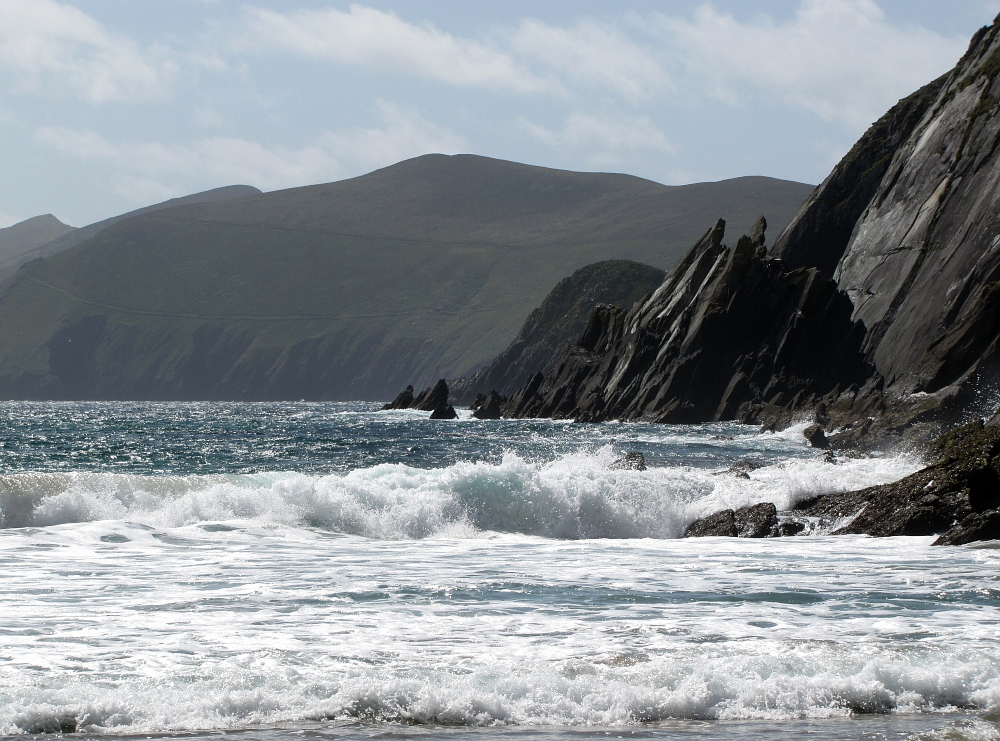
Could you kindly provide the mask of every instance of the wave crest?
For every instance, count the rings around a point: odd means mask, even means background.
[[[786,510],[802,499],[832,491],[842,491],[892,481],[915,470],[916,462],[902,458],[858,460],[832,465],[816,460],[795,460],[759,469],[747,480],[686,466],[652,468],[646,471],[609,470],[614,454],[610,446],[592,454],[572,454],[547,462],[535,462],[507,453],[501,463],[465,462],[438,469],[418,469],[399,464],[384,464],[343,474],[317,475],[290,473],[190,476],[153,476],[101,473],[31,473],[0,476],[0,521],[3,527],[36,527],[101,520],[127,520],[158,527],[174,527],[212,521],[245,520],[316,528],[379,539],[411,539],[492,531],[560,538],[677,538],[692,520],[720,509],[769,501]]]

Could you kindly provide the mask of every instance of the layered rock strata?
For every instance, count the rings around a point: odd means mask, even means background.
[[[767,406],[804,407],[853,385],[863,384],[873,373],[861,352],[865,328],[851,320],[852,304],[831,279],[814,268],[789,270],[782,261],[767,255],[764,242],[766,222],[761,218],[751,233],[739,239],[731,250],[723,244],[725,224],[721,219],[689,253],[654,294],[628,312],[612,306],[597,306],[578,344],[568,349],[548,378],[537,374],[503,406],[507,417],[560,417],[588,421],[615,419],[689,423],[728,419],[755,420]]]

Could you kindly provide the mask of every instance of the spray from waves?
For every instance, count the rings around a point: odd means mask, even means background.
[[[18,474],[0,477],[0,522],[5,527],[36,527],[101,520],[126,520],[156,527],[175,527],[210,521],[247,520],[281,525],[313,527],[377,539],[411,539],[492,531],[560,538],[677,538],[692,520],[716,511],[770,500],[783,510],[806,498],[834,491],[845,491],[898,479],[918,468],[914,459],[894,458],[847,461],[835,466],[816,460],[793,460],[759,469],[747,480],[690,467],[669,467],[638,471],[608,470],[615,453],[607,447],[595,453],[570,454],[549,462],[532,462],[509,452],[499,464],[465,462],[438,469],[418,469],[399,464],[386,464],[334,475],[283,473],[242,475],[160,476],[79,472]]]
[[[999,681],[995,656],[984,664],[983,656],[957,655],[945,650],[906,654],[891,648],[874,649],[859,658],[856,652],[813,645],[802,655],[787,647],[767,653],[694,649],[690,655],[625,660],[485,663],[456,661],[445,666],[397,669],[358,665],[318,672],[300,664],[294,668],[263,656],[216,662],[205,676],[132,683],[112,688],[77,678],[57,688],[32,687],[29,681],[11,689],[0,705],[0,731],[3,735],[47,732],[132,733],[236,729],[305,721],[348,720],[477,726],[611,727],[673,719],[723,720],[827,718],[869,713],[912,713],[963,707],[982,711],[994,709]]]

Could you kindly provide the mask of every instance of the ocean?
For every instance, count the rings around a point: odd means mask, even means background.
[[[830,523],[811,522],[802,535],[776,539],[679,539],[689,522],[719,509],[770,500],[783,510],[810,496],[895,480],[921,467],[914,455],[823,461],[795,428],[772,435],[741,425],[575,424],[545,420],[433,421],[414,411],[381,412],[368,403],[9,403],[0,404],[0,737],[66,733],[83,738],[237,737],[249,741],[300,739],[554,740],[778,738],[845,739],[1000,739],[1000,550],[991,543],[951,548],[931,548],[932,539],[829,536]],[[633,449],[645,454],[648,471],[615,470],[609,464]],[[741,459],[762,464],[746,478],[722,472]]]

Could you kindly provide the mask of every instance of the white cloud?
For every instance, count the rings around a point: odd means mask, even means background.
[[[331,8],[319,10],[301,9],[286,14],[262,8],[248,8],[250,32],[237,45],[243,49],[280,49],[313,58],[370,68],[405,72],[459,86],[477,86],[521,92],[539,92],[553,89],[553,83],[537,76],[514,61],[509,55],[489,46],[453,36],[428,23],[418,25],[409,23],[393,13],[354,4],[346,12]]]
[[[745,24],[707,4],[699,7],[692,19],[656,14],[645,27],[660,32],[676,67],[686,70],[686,86],[694,96],[709,95],[731,103],[762,94],[811,111],[826,119],[860,131],[905,95],[950,69],[965,50],[967,39],[946,37],[921,27],[893,27],[874,0],[803,0],[793,20],[778,24],[766,16]]]
[[[219,185],[245,183],[267,190],[332,180],[365,172],[410,157],[432,152],[455,153],[468,150],[463,138],[425,119],[417,113],[380,102],[382,126],[322,133],[314,143],[298,148],[277,146],[267,147],[256,142],[232,137],[212,137],[181,144],[166,144],[158,142],[111,142],[96,132],[65,127],[45,127],[38,130],[36,137],[38,141],[76,159],[106,162],[114,172],[117,192],[137,203],[149,203]]]
[[[113,100],[150,98],[162,95],[168,82],[178,69],[163,46],[142,51],[133,41],[108,32],[100,23],[76,8],[53,0],[1,0],[0,5],[0,67],[13,71],[22,87],[30,90],[61,94],[68,92],[95,103]]]
[[[572,150],[584,158],[590,166],[610,167],[619,164],[623,153],[642,151],[672,154],[677,150],[663,132],[646,116],[628,116],[620,114],[593,114],[575,113],[568,116],[561,130],[552,130],[522,119],[519,124],[530,136],[554,149]]]
[[[530,19],[523,21],[511,39],[513,48],[518,52],[550,66],[576,83],[603,88],[621,95],[636,104],[670,88],[669,78],[657,59],[655,49],[647,49],[635,43],[619,30],[587,20],[581,21],[571,28],[556,27]]]

